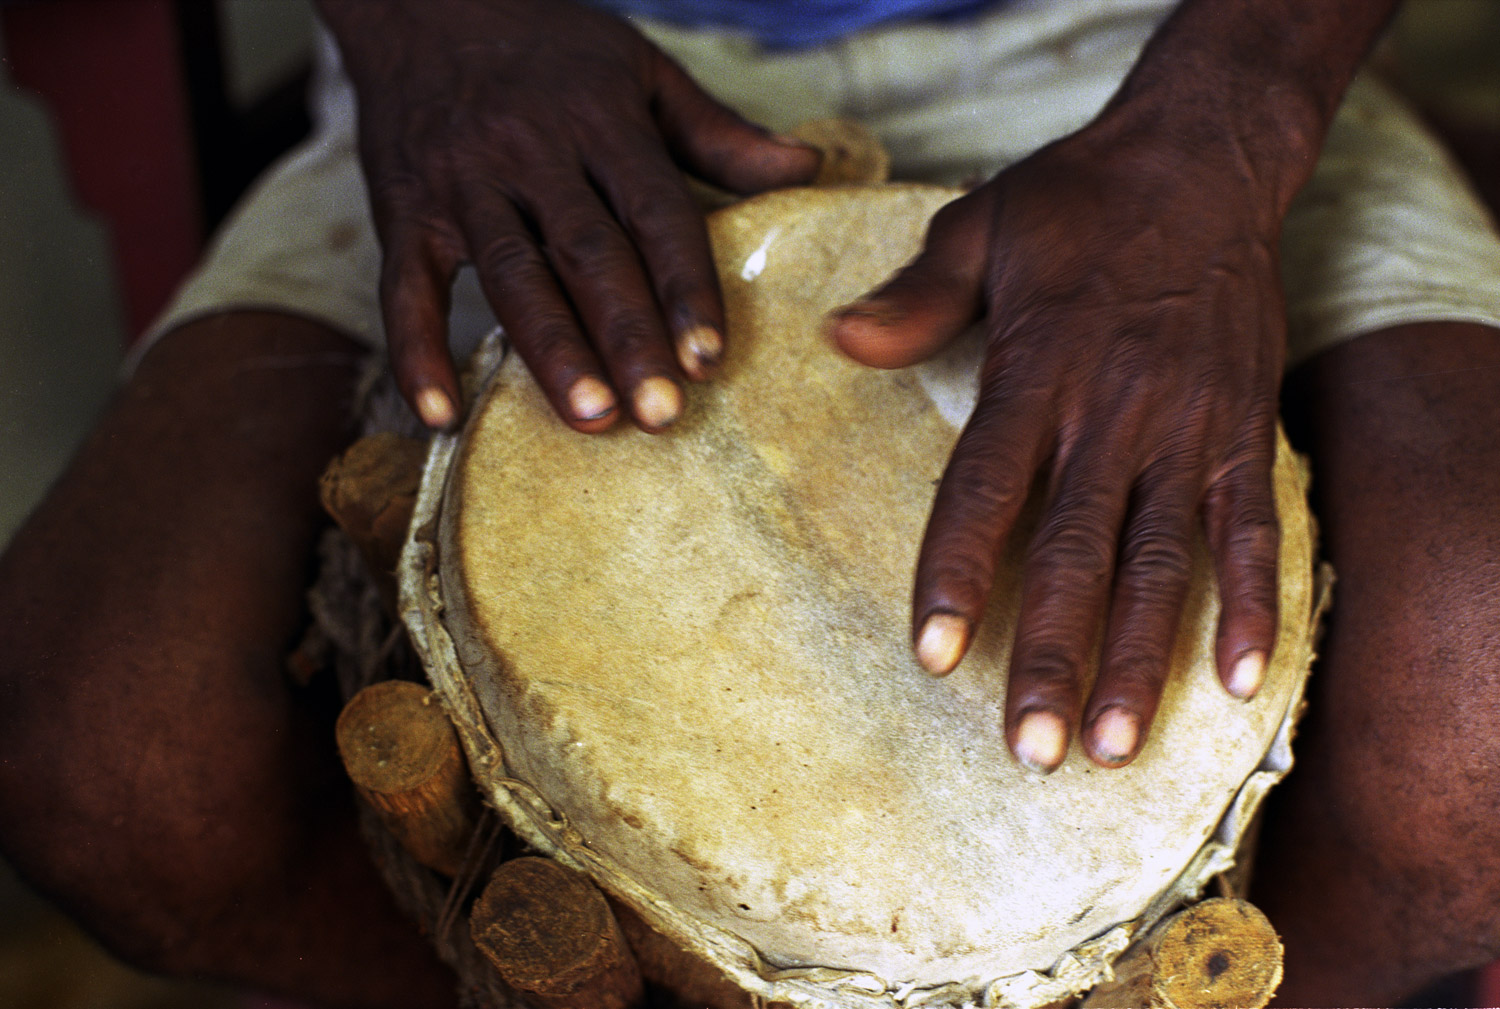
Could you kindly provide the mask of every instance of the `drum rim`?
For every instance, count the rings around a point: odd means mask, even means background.
[[[577,831],[529,784],[505,773],[504,748],[491,732],[478,697],[464,674],[445,616],[448,611],[440,580],[440,528],[449,485],[468,426],[460,432],[436,435],[429,451],[410,528],[397,571],[400,615],[426,671],[450,713],[485,798],[526,842],[547,856],[587,874],[641,915],[652,928],[710,962],[755,996],[810,1009],[899,1009],[976,1004],[1034,1009],[1084,992],[1111,976],[1110,965],[1138,937],[1175,909],[1193,902],[1213,878],[1232,868],[1262,799],[1292,766],[1290,741],[1301,710],[1318,625],[1329,598],[1330,572],[1316,561],[1316,526],[1309,515],[1314,564],[1309,626],[1297,677],[1282,717],[1263,758],[1235,793],[1216,828],[1170,885],[1163,889],[1139,917],[1120,923],[1060,955],[1050,972],[1026,971],[981,981],[915,989],[869,973],[830,968],[774,969],[744,939],[673,906],[589,848]],[[490,380],[505,360],[505,349],[497,331],[481,347],[471,365],[476,417]],[[1307,482],[1305,462],[1297,469],[1304,494]],[[1290,451],[1278,426],[1278,451]]]

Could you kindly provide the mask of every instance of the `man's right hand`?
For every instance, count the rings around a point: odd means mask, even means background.
[[[406,399],[429,426],[443,429],[458,420],[459,387],[445,340],[449,290],[461,263],[474,263],[486,298],[560,417],[580,432],[607,429],[625,407],[644,431],[669,426],[682,411],[681,379],[709,378],[725,352],[723,308],[701,213],[688,192],[683,172],[743,194],[811,180],[820,156],[805,144],[768,135],[708,97],[687,74],[619,19],[561,0],[319,0],[320,10],[337,38],[359,98],[361,153],[383,255],[380,296],[394,373]]]

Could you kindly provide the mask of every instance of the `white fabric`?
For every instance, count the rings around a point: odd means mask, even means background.
[[[859,119],[875,130],[892,152],[894,178],[944,182],[975,181],[1087,122],[1110,96],[1171,4],[1165,0],[1016,0],[970,22],[915,24],[878,29],[831,45],[796,51],[767,51],[742,36],[638,22],[637,27],[691,71],[704,87],[751,118],[778,129],[833,114]],[[1284,259],[1292,364],[1335,342],[1397,324],[1431,320],[1461,320],[1500,326],[1500,244],[1487,213],[1443,152],[1404,106],[1376,81],[1357,81],[1331,133],[1314,179],[1295,203],[1286,223]],[[128,368],[164,333],[197,316],[239,308],[278,309],[322,321],[374,346],[383,342],[376,291],[380,258],[356,161],[354,96],[331,41],[323,36],[314,99],[316,134],[264,177],[222,230],[202,265],[127,362]],[[456,351],[470,348],[494,324],[470,269],[464,271],[454,295],[451,328]]]

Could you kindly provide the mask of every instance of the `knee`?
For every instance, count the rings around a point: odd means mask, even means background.
[[[1482,598],[1471,597],[1438,619],[1391,620],[1386,640],[1368,629],[1334,626],[1318,699],[1322,707],[1308,736],[1304,762],[1316,802],[1300,802],[1302,827],[1320,816],[1354,870],[1388,893],[1390,906],[1403,906],[1423,933],[1415,940],[1444,951],[1455,967],[1485,962],[1500,953],[1500,648],[1495,640],[1500,621]],[[1363,634],[1368,647],[1361,650],[1348,641],[1351,630]],[[1419,613],[1428,604],[1413,600],[1407,611]]]
[[[100,683],[128,683],[145,672],[128,666],[68,668],[78,657],[55,653],[23,678],[13,669],[0,669],[6,700],[0,735],[0,848],[29,882],[52,898],[117,955],[143,968],[170,973],[192,972],[205,938],[222,931],[281,874],[305,827],[293,796],[277,793],[275,771],[286,764],[287,727],[260,726],[258,734],[238,731],[212,711],[194,711],[192,696],[178,703],[131,703]]]

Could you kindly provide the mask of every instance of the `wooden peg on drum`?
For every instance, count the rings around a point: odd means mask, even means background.
[[[437,698],[427,687],[412,682],[391,680],[369,686],[351,698],[337,721],[336,736],[341,758],[357,790],[403,847],[421,864],[451,877],[458,874],[475,827],[479,804],[456,733]]]
[[[1080,1009],[1212,1009],[1223,1006],[1256,1009],[1267,1005],[1282,977],[1282,946],[1268,919],[1249,902],[1234,898],[1214,898],[1198,903],[1165,920],[1114,965],[1116,980],[1097,987],[1083,1000]]]
[[[385,432],[359,439],[327,468],[320,480],[320,499],[325,509],[358,548],[389,612],[394,613],[395,589],[394,573],[414,504],[428,443]]]
[[[586,876],[548,859],[524,856],[501,864],[473,908],[470,923],[473,940],[508,984],[542,1009],[625,1009],[639,1004],[643,997],[642,979],[634,958],[603,894]]]

